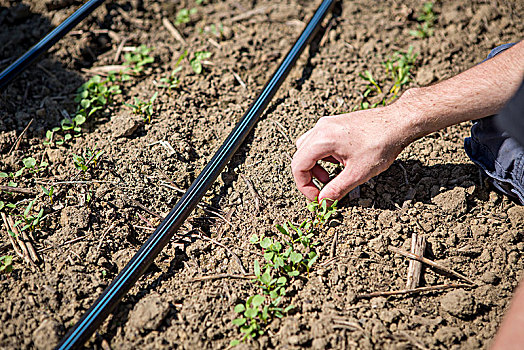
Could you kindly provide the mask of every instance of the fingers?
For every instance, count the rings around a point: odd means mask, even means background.
[[[300,148],[309,135],[312,133],[313,129],[311,129],[305,133],[298,138],[296,142],[296,145],[297,149],[301,149]]]
[[[359,185],[359,181],[352,176],[350,168],[346,167],[342,172],[328,183],[326,185],[320,192],[318,200],[319,202],[323,199],[339,200],[355,187]]]
[[[325,183],[329,181],[329,175],[316,161],[322,159],[330,154],[326,154],[326,150],[319,148],[301,147],[295,154],[291,163],[292,171],[297,187],[308,199],[313,200],[318,196],[319,191],[312,181],[313,175],[321,181]]]

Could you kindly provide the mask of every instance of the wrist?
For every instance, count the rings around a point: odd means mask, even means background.
[[[433,125],[431,125],[429,114],[430,111],[426,108],[421,108],[421,97],[422,93],[421,88],[413,88],[408,90],[396,101],[392,105],[388,106],[394,110],[392,112],[395,116],[395,121],[398,126],[398,138],[402,147],[405,147],[412,142],[434,131]]]

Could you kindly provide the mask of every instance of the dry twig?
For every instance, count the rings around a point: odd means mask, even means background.
[[[82,240],[86,238],[86,236],[81,236],[83,237],[80,237],[70,240],[58,245],[44,248],[38,250],[37,252],[40,253],[48,250],[55,249],[62,247],[66,245],[72,244]]]
[[[261,201],[260,197],[256,191],[250,179],[246,177],[242,174],[240,174],[241,178],[243,179],[247,186],[249,190],[249,191],[253,197],[254,202],[256,211],[257,213],[260,212],[260,201]]]
[[[97,246],[97,250],[96,254],[97,258],[100,254],[100,250],[104,239],[108,232],[109,232],[113,229],[116,224],[117,223],[113,222],[108,229],[104,232],[100,238],[99,243]]]
[[[162,220],[162,216],[159,214],[151,210],[139,202],[131,198],[129,198],[129,201],[135,206],[158,218]]]
[[[422,262],[415,260],[410,260],[408,269],[406,287],[408,289],[412,289],[418,287],[420,280],[422,268]],[[411,253],[418,256],[423,257],[426,245],[425,237],[414,232],[412,235],[411,246]]]
[[[23,259],[25,258],[24,255],[20,249],[20,248],[14,238],[9,232],[11,229],[8,223],[6,215],[2,212],[1,214],[6,230],[7,233],[12,246],[18,256]]]
[[[0,185],[0,191],[3,191],[17,193],[31,195],[38,193],[32,189],[26,188],[14,187],[10,186],[6,186]]]
[[[127,37],[126,37],[122,39],[122,40],[117,48],[114,59],[114,63],[117,63],[119,59],[119,58],[124,46],[128,39]]]
[[[404,256],[408,258],[417,260],[428,265],[457,277],[473,285],[476,285],[476,283],[467,277],[449,268],[444,266],[424,257],[419,256],[415,254],[402,250],[393,246],[389,246],[388,249],[393,252],[397,253]]]
[[[403,337],[420,350],[428,350],[428,348],[420,341],[405,331],[400,331],[400,335]]]
[[[9,151],[8,154],[9,155],[14,151],[18,150],[22,138],[29,128],[33,122],[34,121],[34,117],[33,119],[31,119],[27,126],[26,126],[13,145]]]
[[[177,40],[183,45],[185,46],[186,45],[186,41],[185,40],[181,34],[176,28],[168,19],[164,17],[162,20],[162,23],[168,32]]]
[[[330,252],[330,257],[331,259],[335,257],[336,253],[336,249],[338,238],[338,231],[336,231],[334,236],[333,239]]]
[[[255,275],[242,275],[222,274],[218,274],[216,275],[211,275],[198,277],[191,280],[190,282],[194,282],[219,279],[225,278],[242,279],[252,279],[256,277]]]
[[[269,6],[265,6],[263,7],[257,8],[240,14],[235,16],[230,19],[231,24],[232,23],[244,20],[258,14],[265,14],[269,8]]]
[[[450,289],[455,288],[469,288],[474,287],[474,285],[468,284],[444,284],[442,285],[421,287],[410,289],[396,290],[392,291],[376,292],[359,294],[355,297],[358,299],[366,299],[376,297],[385,296],[402,295],[407,294],[420,293],[428,291],[438,291]]]
[[[39,260],[33,247],[27,236],[28,235],[22,235],[23,241],[20,237],[20,233],[17,227],[15,226],[11,216],[7,216],[3,213],[1,213],[4,223],[6,227],[15,251],[20,256],[30,265],[34,268],[38,268],[34,262]],[[14,233],[14,237],[8,232],[10,231]]]
[[[279,131],[289,143],[293,143],[289,137],[288,137],[286,133],[287,131],[285,127],[279,122],[271,118],[269,118],[270,121],[274,123]]]
[[[247,87],[245,83],[241,78],[233,69],[229,69],[230,71],[238,82],[242,87],[243,89],[247,89]]]

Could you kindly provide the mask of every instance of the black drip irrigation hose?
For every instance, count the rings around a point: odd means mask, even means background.
[[[104,2],[104,0],[90,0],[76,11],[57,27],[31,48],[24,54],[0,73],[0,91],[4,88],[19,74],[24,70],[36,59],[42,54],[44,53],[81,21],[85,18]]]
[[[245,139],[294,65],[299,56],[314,36],[322,21],[330,10],[335,0],[324,0],[316,11],[314,15],[277,70],[236,126],[216,153],[172,210],[164,220],[103,293],[64,338],[57,348],[61,350],[77,348],[83,345],[91,336],[121,299],[132,287],[149,266],[196,206]]]

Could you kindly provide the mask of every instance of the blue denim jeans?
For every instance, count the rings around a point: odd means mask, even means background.
[[[524,205],[524,147],[520,145],[517,141],[509,136],[507,132],[499,129],[496,125],[496,121],[497,115],[481,119],[475,122],[471,129],[471,137],[465,139],[465,151],[474,163],[479,166],[490,179],[495,187],[508,196]],[[493,49],[489,54],[487,59],[491,58],[515,44],[504,44]]]

